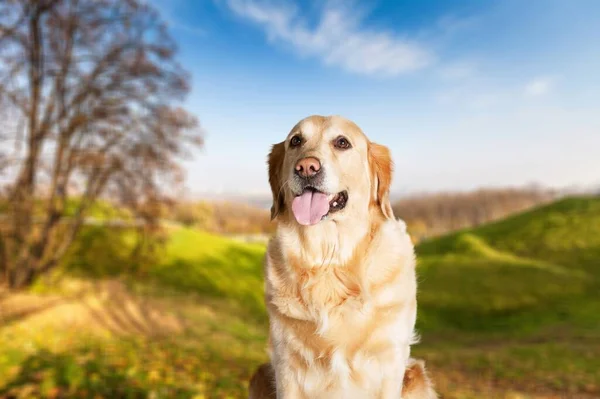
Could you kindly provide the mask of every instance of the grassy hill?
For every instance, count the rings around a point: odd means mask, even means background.
[[[600,394],[600,268],[600,198],[570,198],[478,228],[460,231],[419,245],[417,249],[420,267],[419,327],[423,335],[423,344],[415,349],[416,354],[427,358],[432,366],[442,370],[456,368],[463,375],[480,377],[469,380],[479,392],[493,386],[520,389],[530,392],[556,391],[581,397],[587,393],[593,398]],[[445,374],[440,382],[450,390],[459,388],[453,380],[445,381]]]
[[[0,295],[0,396],[17,393],[49,397],[146,397],[153,394],[157,397],[246,398],[246,381],[255,367],[266,359],[267,322],[263,303],[262,264],[265,246],[239,242],[192,229],[177,228],[166,232],[164,246],[158,246],[148,255],[136,250],[141,245],[131,231],[89,226],[53,281],[40,282],[31,293]],[[598,397],[600,393],[600,300],[600,198],[568,199],[476,229],[466,230],[419,244],[419,330],[423,341],[413,349],[416,356],[426,358],[433,377],[445,398],[515,397],[517,391],[528,397]]]

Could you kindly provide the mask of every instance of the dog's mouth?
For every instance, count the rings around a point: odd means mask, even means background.
[[[312,187],[306,187],[301,194],[295,197],[292,204],[292,211],[297,221],[302,225],[314,225],[334,213],[342,210],[346,207],[348,200],[348,194],[346,190],[340,192],[336,194],[326,194]]]
[[[328,214],[334,213],[339,211],[345,208],[346,205],[348,200],[348,194],[346,190],[345,190],[333,195],[330,195],[331,198],[329,202],[329,210]]]

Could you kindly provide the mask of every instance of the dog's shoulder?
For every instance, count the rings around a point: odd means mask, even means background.
[[[414,246],[411,238],[408,232],[406,223],[400,219],[390,219],[383,222],[376,230],[373,239],[373,243],[377,248],[379,250],[388,251],[405,254],[414,252]]]
[[[377,228],[367,254],[365,258],[366,278],[371,291],[377,291],[381,288],[386,287],[395,292],[398,285],[413,285],[416,265],[416,258],[413,243],[407,231],[406,224],[401,220],[394,220],[390,219],[385,221]],[[412,289],[405,292],[412,292]]]
[[[409,235],[407,231],[407,226],[405,222],[399,218],[394,219],[388,219],[382,223],[380,227],[380,231],[385,234],[394,234],[398,236],[403,238],[406,236],[408,237]]]

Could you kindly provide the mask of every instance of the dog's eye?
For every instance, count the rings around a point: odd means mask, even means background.
[[[339,138],[335,139],[334,144],[335,147],[341,149],[346,149],[351,148],[351,145],[349,141],[344,137],[337,137]]]
[[[290,146],[293,147],[298,147],[302,142],[302,140],[300,136],[296,135],[297,136],[293,136],[290,141]]]

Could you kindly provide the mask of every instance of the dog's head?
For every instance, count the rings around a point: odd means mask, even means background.
[[[284,213],[291,212],[298,223],[302,225],[313,225],[327,221],[338,221],[352,217],[366,216],[372,207],[376,207],[383,216],[391,219],[395,218],[389,200],[389,191],[392,174],[392,162],[389,151],[386,147],[370,142],[360,128],[352,122],[339,116],[311,116],[304,119],[294,126],[284,141],[274,145],[268,157],[269,179],[273,197],[271,216],[275,218]]]

